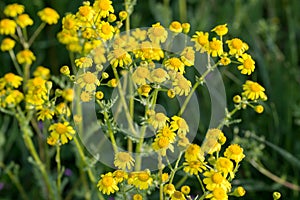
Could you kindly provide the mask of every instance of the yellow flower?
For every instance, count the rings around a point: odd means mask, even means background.
[[[46,108],[41,108],[40,110],[39,108],[38,117],[37,119],[40,120],[44,121],[46,119],[52,119],[54,115],[54,111],[50,109]]]
[[[140,66],[138,67],[137,67],[135,71],[132,74],[132,79],[136,84],[140,85],[144,85],[146,84],[146,80],[149,80],[150,76],[150,72],[148,68],[146,67]]]
[[[231,59],[226,56],[228,56],[227,53],[223,53],[225,54],[221,55],[221,58],[219,62],[220,62],[220,65],[226,66],[230,64],[231,63]]]
[[[159,129],[163,128],[166,124],[167,121],[169,121],[169,119],[164,113],[158,112],[160,113],[151,113],[151,114],[148,120],[148,123],[153,126],[154,129]]]
[[[19,90],[12,90],[12,92],[11,90],[6,98],[5,97],[4,103],[9,105],[10,106],[15,106],[21,102],[24,98],[23,92],[22,94]]]
[[[114,165],[120,169],[125,170],[126,170],[126,167],[129,171],[133,165],[134,167],[134,160],[128,152],[119,152],[115,154],[114,163]]]
[[[112,22],[116,21],[117,18],[116,15],[111,13],[112,14],[109,14],[108,18],[108,22],[112,23]]]
[[[232,195],[237,197],[241,197],[245,195],[246,192],[245,189],[241,186],[238,187],[234,189],[236,190],[234,190]],[[278,197],[277,199],[279,199]]]
[[[221,145],[225,143],[226,139],[223,132],[221,130],[217,129],[209,129],[207,133],[206,134],[205,139],[202,145],[202,148],[205,153],[212,154],[215,152],[219,152],[221,149]]]
[[[199,145],[195,144],[190,144],[186,150],[185,153],[185,160],[190,161],[201,159],[199,160],[204,161],[204,154]]]
[[[185,64],[183,65],[190,66],[194,65],[195,57],[195,52],[192,47],[185,47],[180,55],[182,56],[180,57],[181,61]]]
[[[104,22],[104,21],[100,23],[99,28],[100,32],[99,35],[103,40],[108,40],[112,38],[113,36],[114,30],[113,26],[111,26],[108,22]]]
[[[172,194],[171,199],[172,200],[186,200],[186,199],[183,194],[183,193],[179,191],[176,191]]]
[[[201,54],[202,53],[208,51],[209,45],[209,41],[208,39],[209,35],[206,31],[205,33],[201,31],[202,32],[198,32],[197,30],[196,35],[193,35],[191,41],[194,41],[195,43],[195,47],[198,52],[199,50]]]
[[[164,57],[164,53],[162,49],[161,49],[159,44],[158,43],[154,43],[149,41],[146,41],[141,43],[139,48],[137,48],[136,52],[135,50],[135,54],[137,58],[141,58],[143,60],[155,60],[159,61],[160,59]]]
[[[162,156],[166,156],[166,152],[168,149],[172,152],[174,152],[174,148],[172,144],[171,143],[169,138],[164,136],[156,136],[156,139],[155,137],[153,144],[152,142],[152,147],[154,151],[158,152]]]
[[[222,172],[225,178],[227,177],[228,173],[230,173],[231,178],[233,174],[233,165],[232,161],[231,161],[227,158],[223,157],[219,157],[216,161],[216,169],[221,172]]]
[[[114,193],[119,190],[116,180],[113,178],[113,174],[110,172],[106,173],[108,174],[103,175],[102,173],[101,177],[102,178],[98,181],[97,186],[102,193],[105,194],[109,195]]]
[[[22,28],[26,28],[25,27],[33,25],[33,21],[28,14],[22,14],[18,16],[16,20],[17,24]]]
[[[236,103],[240,103],[241,101],[242,100],[240,95],[235,95],[233,98],[233,102]]]
[[[183,163],[184,168],[182,169],[187,173],[188,173],[192,175],[198,175],[199,171],[201,173],[205,170],[207,169],[203,162],[199,160],[190,160],[192,161],[187,161]]]
[[[143,199],[142,195],[138,194],[134,194],[133,196],[133,200],[143,200]]]
[[[244,53],[244,55],[243,53],[239,59],[238,57],[238,61],[243,65],[239,65],[238,68],[240,71],[241,69],[241,73],[244,74],[250,75],[254,70],[255,68],[255,62],[251,57],[249,54]]]
[[[176,94],[180,96],[184,95],[187,96],[190,92],[191,86],[191,82],[184,77],[183,75],[179,74],[178,73],[173,83],[172,84],[174,87],[175,94]]]
[[[83,6],[80,6],[77,13],[76,14],[76,15],[81,21],[86,22],[91,22],[95,14],[95,10],[90,6],[90,2],[86,1],[87,2],[83,2]]]
[[[10,4],[5,7],[4,10],[4,14],[9,17],[15,17],[19,14],[22,14],[23,13],[25,9],[24,5],[19,5],[21,4],[13,3],[15,4]]]
[[[15,21],[8,19],[4,19],[0,21],[0,34],[5,35],[14,35],[16,30],[17,25]]]
[[[108,54],[108,59],[113,67],[118,67],[116,66],[124,67],[132,63],[132,61],[131,57],[128,53],[127,50],[126,52],[123,48],[117,48]]]
[[[65,75],[70,75],[70,71],[69,67],[65,65],[66,66],[62,66],[60,69],[60,72]]]
[[[272,194],[274,200],[277,200],[281,198],[281,193],[279,192],[273,192],[273,196]]]
[[[105,51],[106,53],[104,46],[102,45],[97,46],[96,48],[94,48],[92,52],[93,56],[93,57],[95,64],[101,64],[106,62],[106,58]]]
[[[166,41],[168,34],[168,33],[163,26],[160,25],[160,23],[155,23],[157,24],[152,25],[152,27],[148,29],[147,33],[148,35],[148,36],[152,42],[157,43],[162,43]]]
[[[221,56],[223,54],[223,50],[222,41],[218,40],[215,38],[213,38],[212,41],[209,42],[209,52],[213,58],[214,57]]]
[[[128,175],[125,171],[121,170],[117,170],[113,172],[114,179],[115,179],[117,183],[123,182],[124,180],[128,178]]]
[[[165,81],[170,78],[167,72],[161,68],[156,68],[158,69],[155,69],[151,72],[150,77],[151,81],[155,82],[156,83],[161,83]]]
[[[34,77],[40,77],[46,80],[48,80],[50,77],[50,71],[49,69],[42,66],[38,66],[34,72],[33,73]]]
[[[57,23],[60,16],[59,15],[54,9],[48,7],[46,8],[45,8],[37,13],[39,17],[40,17],[42,21],[46,23],[52,25],[50,24],[55,24]]]
[[[94,4],[93,5],[93,6],[97,13],[100,12],[99,14],[101,18],[102,16],[103,18],[109,16],[110,11],[112,14],[114,11],[114,9],[112,5],[111,6],[112,2],[113,1],[107,0],[96,0]]]
[[[170,143],[176,142],[175,141],[176,134],[174,133],[174,129],[173,129],[167,125],[166,124],[163,128],[159,129],[157,133],[157,137],[162,137],[160,136],[167,137],[169,139]]]
[[[172,32],[179,33],[183,32],[182,31],[182,27],[181,23],[177,21],[173,21],[170,25],[169,28]]]
[[[113,78],[114,79],[109,80],[107,84],[109,87],[113,87],[113,88],[117,87],[118,83],[117,79]]]
[[[181,187],[181,191],[184,195],[188,195],[190,192],[190,187],[186,185],[185,185]]]
[[[80,95],[80,100],[83,102],[88,102],[92,100],[92,96],[91,92],[86,91],[82,91]]]
[[[244,92],[241,94],[247,97],[248,99],[252,100],[256,100],[260,98],[263,100],[267,100],[267,97],[265,93],[264,94],[265,89],[259,84],[256,82],[252,82],[254,81],[247,80],[245,84],[243,84],[243,88]]]
[[[53,137],[55,139],[60,140],[62,144],[68,143],[68,140],[72,140],[73,136],[75,133],[75,131],[72,126],[69,125],[69,122],[65,122],[61,123],[59,122],[54,124],[53,124],[49,127],[49,131],[51,131],[51,137]]]
[[[40,77],[36,77],[34,78],[29,80],[27,84],[28,91],[26,95],[26,102],[35,106],[39,106],[43,104],[46,98],[47,100],[48,98],[47,93],[46,80],[45,80]]]
[[[211,31],[213,31],[217,33],[217,35],[222,36],[228,33],[228,31],[227,24],[222,24],[224,25],[219,25],[212,29]]]
[[[180,134],[186,135],[187,132],[189,132],[189,128],[187,123],[186,123],[185,119],[177,116],[173,116],[172,119],[170,128],[173,130],[177,130],[179,135]]]
[[[103,99],[104,95],[102,91],[97,91],[95,95],[95,97],[99,100]]]
[[[128,16],[128,13],[125,11],[120,11],[119,13],[119,17],[121,21],[125,20]]]
[[[141,41],[145,40],[147,36],[147,32],[146,30],[142,30],[138,28],[136,30],[135,28],[133,32],[132,30],[132,34],[137,40]]]
[[[224,153],[224,156],[229,159],[233,160],[237,163],[241,161],[245,156],[243,153],[243,149],[237,144],[233,144],[226,148],[226,149]]]
[[[26,49],[24,50],[23,50],[17,53],[16,57],[19,64],[26,64],[31,65],[34,60],[35,62],[36,58],[32,51],[31,51],[27,49]]]
[[[151,90],[152,89],[150,85],[146,84],[144,85],[142,85],[142,86],[137,89],[139,90],[137,90],[139,94],[143,96],[148,97]]]
[[[242,55],[245,51],[249,49],[248,45],[241,40],[237,38],[233,38],[232,40],[227,40],[226,43],[227,43],[230,50],[229,49],[229,54],[232,55]]]
[[[186,34],[190,31],[190,24],[188,23],[183,23],[182,26],[183,30],[181,31]]]
[[[67,30],[74,31],[78,29],[78,22],[75,15],[71,14],[67,14],[62,20],[62,28]]]
[[[71,113],[70,109],[66,103],[62,102],[60,103],[55,107],[55,111],[57,114],[58,115],[65,115],[69,117],[71,114]]]
[[[259,113],[260,114],[264,111],[264,107],[262,105],[258,105],[254,107],[255,112]]]
[[[23,80],[23,78],[19,76],[12,73],[8,73],[6,74],[5,74],[3,78],[6,84],[8,84],[15,88],[18,88],[21,84],[21,83]]]
[[[141,190],[145,190],[149,188],[153,183],[153,178],[151,176],[150,171],[146,170],[148,171],[142,171],[137,173],[137,174],[134,178],[133,185]]]
[[[175,186],[172,184],[166,184],[164,187],[163,192],[168,195],[171,196],[176,190]]]
[[[88,73],[85,73],[79,76],[78,80],[77,81],[77,85],[78,83],[80,87],[83,88],[85,87],[85,90],[89,92],[96,90],[96,85],[99,86],[100,84],[100,82],[95,74],[90,72],[86,72]]]
[[[64,89],[62,93],[62,96],[66,101],[71,102],[73,101],[74,93],[73,89],[71,88],[66,88],[68,89]]]
[[[8,51],[13,49],[15,45],[16,42],[10,38],[5,38],[2,40],[1,47],[1,51]]]
[[[87,68],[92,66],[93,62],[93,60],[91,58],[87,57],[82,57],[80,58],[75,60],[75,65],[80,68]]]
[[[224,190],[229,192],[231,189],[231,185],[225,177],[219,172],[218,172],[211,170],[212,171],[207,171],[202,174],[206,177],[203,180],[203,182],[208,190],[213,191],[215,188],[220,187],[218,188],[223,188]]]
[[[226,192],[223,188],[219,188],[217,187],[212,191],[213,192],[205,196],[207,197],[204,198],[210,198],[212,200],[228,200],[228,196]]]
[[[58,142],[58,140],[51,136],[50,135],[47,139],[47,144],[51,145],[52,146],[56,145]]]
[[[164,63],[167,69],[171,70],[178,71],[182,74],[183,74],[185,70],[184,68],[184,64],[179,58],[173,57],[169,59]]]
[[[175,89],[169,89],[167,92],[168,97],[170,98],[174,98],[176,95],[175,91],[173,90]]]

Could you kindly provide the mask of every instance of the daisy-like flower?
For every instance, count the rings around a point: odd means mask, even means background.
[[[85,73],[79,76],[78,80],[77,81],[77,85],[78,83],[81,88],[85,88],[86,91],[90,92],[96,90],[96,86],[99,86],[100,84],[100,82],[95,74],[90,72],[86,72],[88,73]]]
[[[241,186],[239,186],[236,188],[235,189],[233,192],[233,196],[240,197],[244,196],[246,192],[244,188]]]
[[[238,163],[246,156],[243,153],[243,149],[237,144],[233,144],[226,148],[226,149],[224,153],[224,156],[229,159],[233,160],[237,163]]]
[[[227,40],[226,43],[228,44],[229,50],[229,54],[232,55],[242,55],[245,51],[249,49],[249,46],[241,40],[238,38],[234,38],[231,40]]]
[[[213,191],[216,187],[222,188],[226,191],[229,192],[231,189],[231,185],[225,177],[219,172],[217,172],[213,170],[209,171],[207,171],[202,174],[206,177],[203,180],[203,182],[208,190]]]
[[[181,61],[185,64],[183,65],[190,66],[194,65],[195,57],[195,52],[192,47],[185,47],[180,55],[182,56],[180,57]]]
[[[216,161],[216,169],[221,172],[222,172],[225,178],[227,177],[228,173],[229,173],[232,178],[233,174],[233,165],[232,161],[231,161],[227,158],[223,157],[219,157]]]
[[[46,80],[48,80],[50,77],[50,71],[49,69],[42,66],[38,66],[34,72],[33,71],[33,76],[36,77],[40,77]]]
[[[182,27],[181,23],[177,21],[174,21],[170,24],[169,28],[172,32],[177,33],[181,33],[182,31]]]
[[[50,109],[46,108],[41,108],[40,110],[39,108],[38,114],[37,112],[38,116],[38,118],[36,119],[43,121],[46,119],[52,119],[54,115],[54,111]]]
[[[151,90],[152,89],[150,85],[146,84],[144,85],[142,85],[142,86],[137,89],[139,90],[137,90],[139,94],[143,96],[148,97]]]
[[[92,93],[88,91],[82,91],[80,95],[80,100],[83,102],[88,102],[92,100]]]
[[[244,55],[243,53],[239,59],[238,57],[238,61],[243,65],[239,65],[238,68],[240,71],[241,69],[241,73],[244,74],[250,75],[254,70],[255,68],[255,62],[249,54],[244,53]]]
[[[145,30],[144,30],[137,28],[136,30],[135,28],[133,32],[132,30],[132,33],[133,37],[140,41],[144,41],[146,39],[147,35],[147,31]]]
[[[147,33],[148,35],[148,36],[152,42],[157,43],[162,43],[166,41],[168,34],[168,33],[163,26],[160,25],[160,23],[155,23],[157,24],[152,25],[152,27],[148,29]]]
[[[199,160],[190,160],[192,161],[187,161],[183,163],[184,168],[183,169],[185,172],[190,174],[191,175],[198,175],[198,173],[202,173],[203,171],[207,169],[204,162],[203,162]]]
[[[45,8],[37,13],[39,17],[40,17],[42,21],[46,23],[52,25],[50,24],[55,24],[57,23],[60,16],[59,15],[54,9],[48,7],[46,8]]]
[[[18,16],[16,20],[17,24],[22,28],[26,28],[25,27],[33,25],[33,21],[28,14],[22,14]]]
[[[93,57],[95,64],[101,64],[106,62],[105,49],[103,45],[101,45],[97,46],[96,48],[94,48],[92,52],[93,56]]]
[[[141,190],[145,190],[149,188],[153,183],[153,178],[151,176],[150,171],[140,171],[142,172],[138,172],[134,177],[134,181],[132,183],[135,187],[140,189]]]
[[[163,128],[166,124],[167,121],[169,121],[169,119],[164,113],[158,112],[159,113],[152,112],[154,113],[151,113],[149,117],[148,122],[154,129],[159,129]]]
[[[208,50],[212,57],[216,57],[221,55],[223,54],[223,50],[222,41],[219,40],[215,38],[213,38],[212,41],[209,42],[209,50]]]
[[[72,140],[73,136],[74,134],[75,136],[75,131],[72,126],[69,125],[69,122],[68,122],[64,121],[66,122],[60,123],[60,122],[53,124],[49,127],[49,131],[51,131],[51,137],[52,137],[57,140],[60,140],[62,144],[64,144],[68,143],[69,140]]]
[[[131,168],[134,164],[134,160],[131,155],[127,152],[119,152],[115,154],[114,163],[114,165],[120,169],[125,170],[126,170],[126,167],[129,171]]]
[[[47,144],[51,145],[52,146],[56,145],[57,143],[58,145],[58,140],[51,136],[48,136],[47,139]]]
[[[222,36],[228,33],[228,31],[227,24],[222,24],[224,25],[219,25],[214,28],[210,31],[215,32],[217,32],[215,33],[219,36]]]
[[[195,144],[190,144],[186,150],[185,153],[185,160],[188,161],[199,160],[204,161],[204,154],[199,145]]]
[[[172,144],[171,143],[169,138],[164,136],[157,136],[154,140],[153,144],[152,142],[152,147],[155,151],[159,152],[162,156],[166,156],[166,152],[168,149],[172,152],[174,152],[174,148]]]
[[[186,123],[185,119],[177,116],[174,116],[170,119],[172,119],[170,128],[173,130],[177,130],[178,132],[178,134],[186,135],[187,132],[189,132],[189,128],[187,123]]]
[[[184,77],[183,75],[179,74],[177,74],[175,79],[172,84],[174,87],[175,94],[179,95],[180,96],[184,95],[187,96],[190,92],[191,86],[191,82]]]
[[[210,194],[206,195],[205,199],[206,198],[208,198],[212,200],[228,200],[228,196],[226,192],[223,188],[216,187]]]
[[[132,63],[132,59],[128,52],[126,51],[122,48],[117,48],[108,54],[108,59],[113,67],[117,67],[118,66],[123,67],[128,65]]]
[[[76,12],[76,16],[79,17],[77,18],[84,22],[91,22],[95,14],[95,10],[90,6],[90,2],[87,2],[87,1],[83,3],[83,6],[80,6],[77,13]]]
[[[23,80],[23,78],[19,76],[12,73],[8,73],[4,75],[3,79],[6,84],[10,85],[15,88],[18,88],[21,84],[21,83]]]
[[[196,35],[193,35],[191,41],[194,41],[195,43],[195,47],[198,52],[199,50],[201,54],[202,53],[208,51],[209,47],[209,38],[208,40],[209,35],[206,31],[205,33],[201,31],[202,32],[198,32],[197,30]]]
[[[112,26],[107,22],[104,22],[104,21],[100,23],[99,28],[100,31],[99,36],[104,40],[108,40],[112,38],[113,36],[114,31],[114,27]]]
[[[69,117],[71,114],[71,113],[70,109],[66,103],[62,102],[58,104],[55,108],[56,115],[65,115]]]
[[[4,14],[8,17],[16,17],[18,15],[23,13],[25,9],[24,5],[19,5],[21,4],[13,3],[15,4],[10,4],[5,7],[3,13],[4,11]]]
[[[247,97],[247,98],[251,100],[255,100],[259,99],[259,98],[263,100],[267,100],[267,97],[265,93],[264,94],[265,89],[259,84],[256,82],[252,82],[254,81],[247,80],[245,84],[243,84],[243,89],[245,91],[241,94],[243,95]]]
[[[221,149],[221,145],[225,143],[226,141],[226,137],[225,137],[223,132],[219,129],[209,129],[207,133],[206,134],[205,139],[202,145],[202,149],[205,153],[212,154],[215,152],[219,152]]]
[[[75,65],[80,68],[87,68],[92,66],[93,62],[93,60],[91,58],[87,57],[82,57],[80,58],[75,60]]]
[[[74,94],[74,90],[71,88],[66,88],[68,89],[64,89],[62,93],[62,96],[66,101],[71,102],[73,101]]]
[[[15,106],[21,102],[24,98],[23,92],[22,94],[19,90],[13,90],[11,91],[10,91],[6,98],[5,97],[4,103],[9,105],[10,106]]]
[[[133,196],[133,200],[143,200],[143,196],[140,194],[134,194]]]
[[[34,60],[35,62],[36,58],[32,51],[31,51],[27,49],[26,49],[24,50],[23,50],[17,53],[16,57],[19,64],[26,64],[31,65]]]
[[[231,59],[229,58],[227,53],[223,53],[225,54],[221,55],[221,59],[219,60],[220,64],[220,65],[225,66],[229,65],[231,63]]]
[[[190,187],[186,185],[184,185],[181,187],[181,191],[184,195],[188,195],[190,192]]]
[[[135,71],[134,71],[132,75],[132,79],[136,84],[140,85],[144,85],[146,84],[146,80],[149,80],[150,76],[150,72],[148,68],[146,67],[141,66],[137,67]]]
[[[185,198],[183,193],[179,191],[175,191],[171,196],[171,200],[186,200],[186,198]]]
[[[14,35],[16,30],[17,25],[15,21],[8,19],[4,19],[0,21],[0,34],[3,35]]]
[[[170,143],[176,142],[175,141],[176,134],[174,133],[174,129],[173,129],[167,125],[166,124],[163,128],[159,129],[157,133],[157,137],[162,137],[160,136],[167,137],[169,139]]]
[[[171,70],[178,71],[182,74],[183,74],[185,70],[184,68],[184,64],[179,58],[173,57],[167,60],[166,61],[164,64],[168,70]]]
[[[157,83],[161,83],[169,79],[170,78],[168,74],[164,69],[161,68],[158,68],[154,69],[152,72],[151,70],[150,77],[151,81]]]
[[[1,51],[8,51],[13,49],[16,43],[13,39],[9,38],[4,38],[1,43]]]
[[[167,195],[171,196],[176,190],[175,186],[172,184],[166,184],[164,187],[163,192]]]
[[[102,193],[105,194],[109,195],[114,193],[119,190],[119,187],[117,186],[117,182],[114,178],[112,173],[110,172],[106,173],[108,174],[103,174],[101,175],[101,179],[98,181],[97,186]]]
[[[67,14],[62,20],[62,27],[65,31],[66,30],[74,31],[78,29],[78,23],[75,15],[73,14]]]
[[[117,183],[118,183],[122,182],[128,178],[128,176],[127,172],[126,172],[122,170],[117,170],[113,172],[113,175]]]
[[[104,17],[102,18],[109,16],[109,13],[113,13],[114,11],[114,9],[112,5],[112,1],[110,0],[96,0],[93,5],[93,7],[96,11],[97,13],[99,12],[100,17]]]

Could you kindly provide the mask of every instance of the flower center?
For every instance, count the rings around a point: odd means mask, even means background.
[[[103,24],[101,28],[102,33],[106,34],[107,35],[111,33],[111,28],[109,24]]]
[[[95,83],[96,79],[96,76],[94,74],[90,73],[86,73],[83,77],[84,82],[88,84],[92,84]]]
[[[155,115],[155,119],[158,121],[164,121],[165,119],[165,115],[162,113],[158,113]]]
[[[251,59],[249,58],[245,60],[244,59],[244,64],[243,62],[244,68],[248,69],[252,69],[251,68],[253,65],[253,63]]]
[[[105,187],[109,187],[112,186],[113,182],[113,178],[109,176],[105,176],[104,178],[103,176],[102,183]]]
[[[250,85],[250,89],[254,92],[259,92],[260,90],[260,88],[258,84],[256,83],[254,83]]]
[[[102,10],[108,10],[109,8],[109,4],[110,6],[109,1],[105,0],[100,0],[99,4],[99,8]]]
[[[60,123],[58,123],[55,130],[58,134],[64,134],[68,132],[66,131],[68,131],[66,126],[64,124]]]
[[[149,177],[149,175],[145,172],[141,172],[140,174],[139,172],[138,179],[143,182],[144,182],[148,181]]]
[[[172,22],[171,26],[175,29],[180,29],[181,28],[181,24],[179,22],[175,21],[176,22]]]
[[[146,78],[148,75],[148,69],[143,67],[141,67],[137,69],[137,75],[141,78]]]
[[[214,173],[216,174],[212,175],[212,179],[214,183],[219,184],[223,181],[223,176],[219,173]]]
[[[171,58],[169,61],[171,65],[172,66],[176,69],[178,69],[182,64],[182,62],[177,58]]]
[[[213,192],[214,197],[218,200],[221,199],[225,199],[223,198],[227,195],[226,194],[224,190],[220,188],[216,188]]]
[[[183,79],[179,79],[181,80],[178,80],[178,85],[181,89],[185,90],[189,89],[189,85],[187,80]]]
[[[211,49],[213,50],[217,50],[221,49],[221,43],[218,41],[211,41],[210,44],[209,43]]]
[[[237,38],[236,38],[232,40],[232,44],[233,48],[238,50],[242,49],[243,44],[241,40]]]
[[[200,35],[198,38],[198,43],[203,46],[206,44],[207,44],[208,40],[207,39],[204,35]]]
[[[164,70],[160,68],[157,69],[153,72],[154,76],[158,78],[161,78],[165,77],[166,74]]]
[[[159,137],[158,146],[161,148],[165,148],[169,145],[169,141],[167,137],[161,137],[160,139]]]
[[[230,150],[233,154],[237,155],[241,154],[242,150],[240,147],[236,146],[231,146]]]
[[[164,29],[161,27],[153,27],[153,35],[157,37],[159,37],[163,35],[164,33]]]
[[[126,162],[130,161],[130,155],[128,153],[124,152],[120,152],[118,155],[118,159],[122,162]]]

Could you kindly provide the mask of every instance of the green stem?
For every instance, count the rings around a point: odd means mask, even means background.
[[[217,129],[221,129],[222,127],[228,123],[231,118],[237,111],[241,109],[241,106],[239,105],[235,107],[231,112],[227,113],[225,117],[217,127]]]
[[[20,76],[23,76],[23,74],[21,69],[16,59],[16,57],[13,51],[14,50],[9,50],[9,54],[12,60],[17,72]]]
[[[160,200],[163,200],[164,199],[163,190],[162,173],[163,175],[162,171],[163,173],[163,168],[162,157],[160,153],[158,155],[158,163],[159,175],[160,179],[159,194]]]
[[[60,145],[56,145],[56,155],[55,160],[57,164],[57,185],[58,197],[61,198],[61,166],[60,151]]]
[[[43,21],[35,31],[29,40],[28,44],[28,48],[30,48],[30,47],[34,41],[46,25],[45,21],[44,23]]]
[[[200,184],[201,188],[203,192],[204,193],[205,193],[205,189],[201,179],[199,175],[196,175],[197,178]]]
[[[171,173],[170,178],[170,183],[169,181],[170,185],[172,183],[176,172],[180,161],[183,154],[183,152],[181,151],[175,164],[174,168]]]
[[[187,18],[187,13],[186,0],[179,0],[179,14],[181,22],[186,22]]]
[[[175,188],[179,188],[182,184],[183,186],[183,184],[188,178],[188,176],[186,175],[184,176],[176,183]]]

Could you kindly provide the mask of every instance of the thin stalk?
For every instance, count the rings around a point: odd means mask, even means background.
[[[46,25],[45,21],[44,23],[43,21],[35,31],[31,37],[28,42],[28,48],[30,48],[30,47],[34,41]]]
[[[163,191],[163,187],[162,176],[163,172],[162,174],[163,168],[162,157],[160,153],[158,155],[158,163],[159,175],[160,179],[159,194],[160,200],[163,200],[164,198]]]
[[[188,178],[188,176],[186,175],[184,176],[176,183],[175,188],[179,188],[182,184],[183,186],[183,184]]]
[[[183,154],[183,152],[181,151],[175,164],[174,169],[175,170],[172,170],[170,177],[170,183],[169,181],[170,185],[172,183],[176,172],[180,161]]]
[[[9,50],[9,54],[13,62],[14,66],[16,69],[17,73],[21,76],[23,76],[23,73],[16,59],[16,57],[13,51],[14,50]]]
[[[187,18],[187,11],[186,0],[179,0],[179,15],[181,22],[186,22]]]
[[[60,150],[60,145],[56,145],[56,155],[55,160],[57,164],[57,185],[58,197],[61,198],[61,165]]]
[[[201,188],[203,192],[204,193],[205,193],[205,189],[201,179],[199,175],[196,175],[197,178],[200,184]]]

